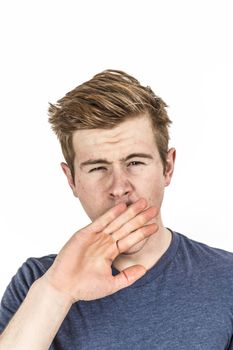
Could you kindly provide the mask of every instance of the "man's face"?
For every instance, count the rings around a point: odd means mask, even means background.
[[[164,189],[170,182],[173,170],[175,154],[175,150],[171,149],[167,154],[168,166],[164,175],[163,167],[156,144],[150,120],[147,116],[141,116],[130,119],[111,129],[99,129],[79,130],[74,133],[73,138],[73,142],[75,153],[74,170],[75,168],[75,184],[73,182],[68,168],[63,165],[63,169],[67,175],[69,183],[72,188],[74,194],[80,201],[87,214],[92,221],[99,217],[112,207],[120,202],[125,202],[128,206],[142,197],[146,199],[149,206],[154,205],[160,209],[162,202],[164,193]],[[160,221],[160,210],[156,222]]]

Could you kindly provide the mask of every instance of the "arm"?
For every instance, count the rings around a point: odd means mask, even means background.
[[[42,278],[40,278],[33,283],[25,299],[5,330],[0,338],[0,349],[9,350],[13,349],[17,350],[32,349],[37,350],[44,349],[48,349],[60,326],[67,313],[72,304],[69,298],[56,290]]]
[[[23,350],[27,349],[42,350],[48,349],[61,324],[73,303],[79,300],[94,300],[111,294],[132,284],[146,272],[145,267],[138,265],[132,266],[122,271],[116,276],[112,276],[111,267],[112,263],[117,256],[135,244],[154,233],[158,228],[156,224],[145,225],[157,214],[154,207],[146,209],[146,200],[140,200],[128,208],[124,204],[120,204],[111,209],[90,225],[74,234],[61,250],[54,262],[47,272],[32,285],[24,301],[0,337],[0,350]]]

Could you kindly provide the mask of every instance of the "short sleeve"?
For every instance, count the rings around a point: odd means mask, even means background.
[[[16,274],[12,279],[6,289],[1,301],[0,308],[0,333],[2,333],[6,326],[18,309],[21,304],[25,298],[32,284],[40,277],[45,273],[47,268],[52,264],[51,260],[49,264],[47,260],[45,266],[41,261],[42,258],[39,259],[35,258],[29,258],[18,270]]]

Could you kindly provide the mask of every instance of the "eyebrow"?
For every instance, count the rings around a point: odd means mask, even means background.
[[[99,164],[104,164],[109,165],[112,163],[104,159],[88,159],[90,160],[85,161],[80,164],[80,168],[83,168],[85,166]],[[125,158],[121,158],[120,161],[122,162],[127,161],[133,158],[140,158],[153,159],[153,156],[149,154],[145,153],[132,153]]]

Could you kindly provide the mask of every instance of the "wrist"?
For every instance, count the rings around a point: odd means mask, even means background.
[[[72,305],[74,302],[73,298],[67,292],[57,289],[53,283],[48,279],[46,275],[44,275],[38,279],[33,283],[32,287],[33,289],[43,293],[43,296],[45,296],[57,303],[60,306],[69,309]]]

